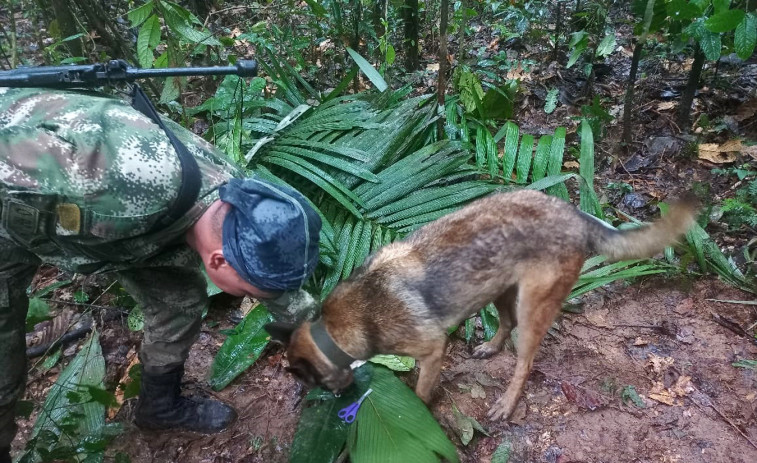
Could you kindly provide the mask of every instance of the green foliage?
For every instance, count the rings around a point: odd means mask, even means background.
[[[392,370],[397,371],[411,371],[415,366],[415,359],[411,357],[392,355],[377,355],[369,359],[370,362],[383,365]]]
[[[130,331],[142,331],[144,327],[144,314],[140,306],[136,305],[131,309],[127,318],[127,325]]]
[[[47,302],[39,297],[33,297],[29,299],[29,304],[26,319],[26,332],[31,332],[36,324],[50,319],[50,308]]]
[[[92,335],[69,365],[63,370],[49,392],[35,424],[25,450],[19,461],[23,463],[54,460],[77,461],[84,458],[88,461],[100,461],[108,441],[121,430],[118,425],[105,425],[105,409],[115,401],[113,395],[103,389],[105,365],[98,339],[98,333],[94,330]]]
[[[273,319],[264,306],[260,304],[248,313],[245,317],[232,331],[222,345],[211,366],[209,384],[214,390],[220,390],[227,386],[230,382],[255,362],[270,340],[269,336],[262,327]]]
[[[545,101],[544,111],[548,114],[551,114],[556,108],[558,100],[559,89],[555,88],[551,88],[547,94]]]
[[[492,456],[491,463],[507,463],[510,461],[511,451],[512,446],[510,442],[504,439],[497,448]]]
[[[388,370],[381,367],[374,367],[370,387],[374,390],[365,400],[359,410],[356,419],[349,428],[347,443],[351,461],[355,463],[379,463],[409,461],[418,462],[437,462],[440,456],[451,462],[459,462],[455,448],[421,400],[403,383]]]
[[[452,462],[458,461],[454,445],[448,439],[426,407],[410,389],[385,368],[368,363],[355,370],[355,383],[338,399],[331,394],[320,390],[314,390],[308,396],[308,404],[304,410],[295,437],[290,456],[291,462],[333,462],[346,443],[351,461],[356,463],[375,462],[425,461],[437,462],[440,456]],[[353,423],[347,424],[337,417],[338,411],[356,401],[369,387],[373,390],[364,400]]]
[[[388,86],[382,76],[368,61],[355,51],[348,47],[347,51],[362,71],[376,87],[381,93],[388,88]]]
[[[633,385],[627,385],[621,393],[621,399],[624,404],[630,402],[638,408],[645,408],[644,402],[639,395]]]

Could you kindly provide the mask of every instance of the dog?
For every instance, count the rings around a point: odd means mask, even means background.
[[[428,405],[439,377],[447,340],[447,331],[493,301],[501,322],[494,337],[473,350],[473,358],[487,358],[500,351],[514,326],[520,327],[516,345],[517,361],[509,387],[488,412],[490,420],[507,419],[514,410],[525,384],[539,345],[578,278],[587,254],[602,254],[614,260],[650,257],[676,241],[696,220],[697,204],[692,198],[671,205],[670,212],[654,223],[629,230],[620,231],[561,200],[532,189],[487,196],[420,228],[404,239],[381,248],[347,279],[339,283],[323,303],[321,319],[297,326],[272,323],[265,327],[272,339],[287,344],[288,369],[308,387],[319,385],[337,393],[349,386],[353,380],[350,365],[355,359],[368,359],[377,354],[393,354],[413,357],[421,363],[415,393]]]

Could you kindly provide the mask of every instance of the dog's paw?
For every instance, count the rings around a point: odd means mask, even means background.
[[[488,418],[493,421],[496,421],[502,419],[507,419],[511,415],[514,410],[516,404],[505,400],[504,401],[504,397],[498,400],[490,409],[487,414]]]
[[[472,357],[482,359],[488,358],[496,354],[502,350],[498,347],[488,342],[482,344],[475,347],[472,353]]]

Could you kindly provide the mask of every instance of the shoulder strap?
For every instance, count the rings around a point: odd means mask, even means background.
[[[154,229],[161,229],[176,221],[189,211],[196,202],[198,198],[201,186],[201,180],[199,168],[195,159],[186,147],[164,123],[149,99],[140,87],[134,83],[132,94],[132,106],[152,120],[164,131],[178,155],[181,167],[181,183],[176,201],[170,207],[168,211],[156,224]]]

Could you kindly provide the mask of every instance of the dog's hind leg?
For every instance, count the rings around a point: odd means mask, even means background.
[[[443,358],[445,352],[446,342],[446,336],[434,341],[429,345],[430,349],[426,355],[417,358],[420,363],[419,376],[416,385],[415,391],[417,396],[427,404],[431,402],[432,390],[439,380]]]
[[[499,316],[499,327],[494,337],[490,340],[474,348],[472,355],[475,358],[487,358],[501,351],[512,330],[517,323],[516,310],[517,286],[513,285],[505,290],[505,292],[495,299],[494,304],[497,309]]]
[[[529,276],[521,280],[519,287],[519,301],[517,309],[517,317],[519,330],[517,344],[517,361],[514,373],[506,392],[492,407],[487,414],[493,420],[509,417],[514,410],[527,379],[540,343],[551,325],[577,278],[582,262],[580,258],[574,262],[561,262],[552,267],[530,272]]]

